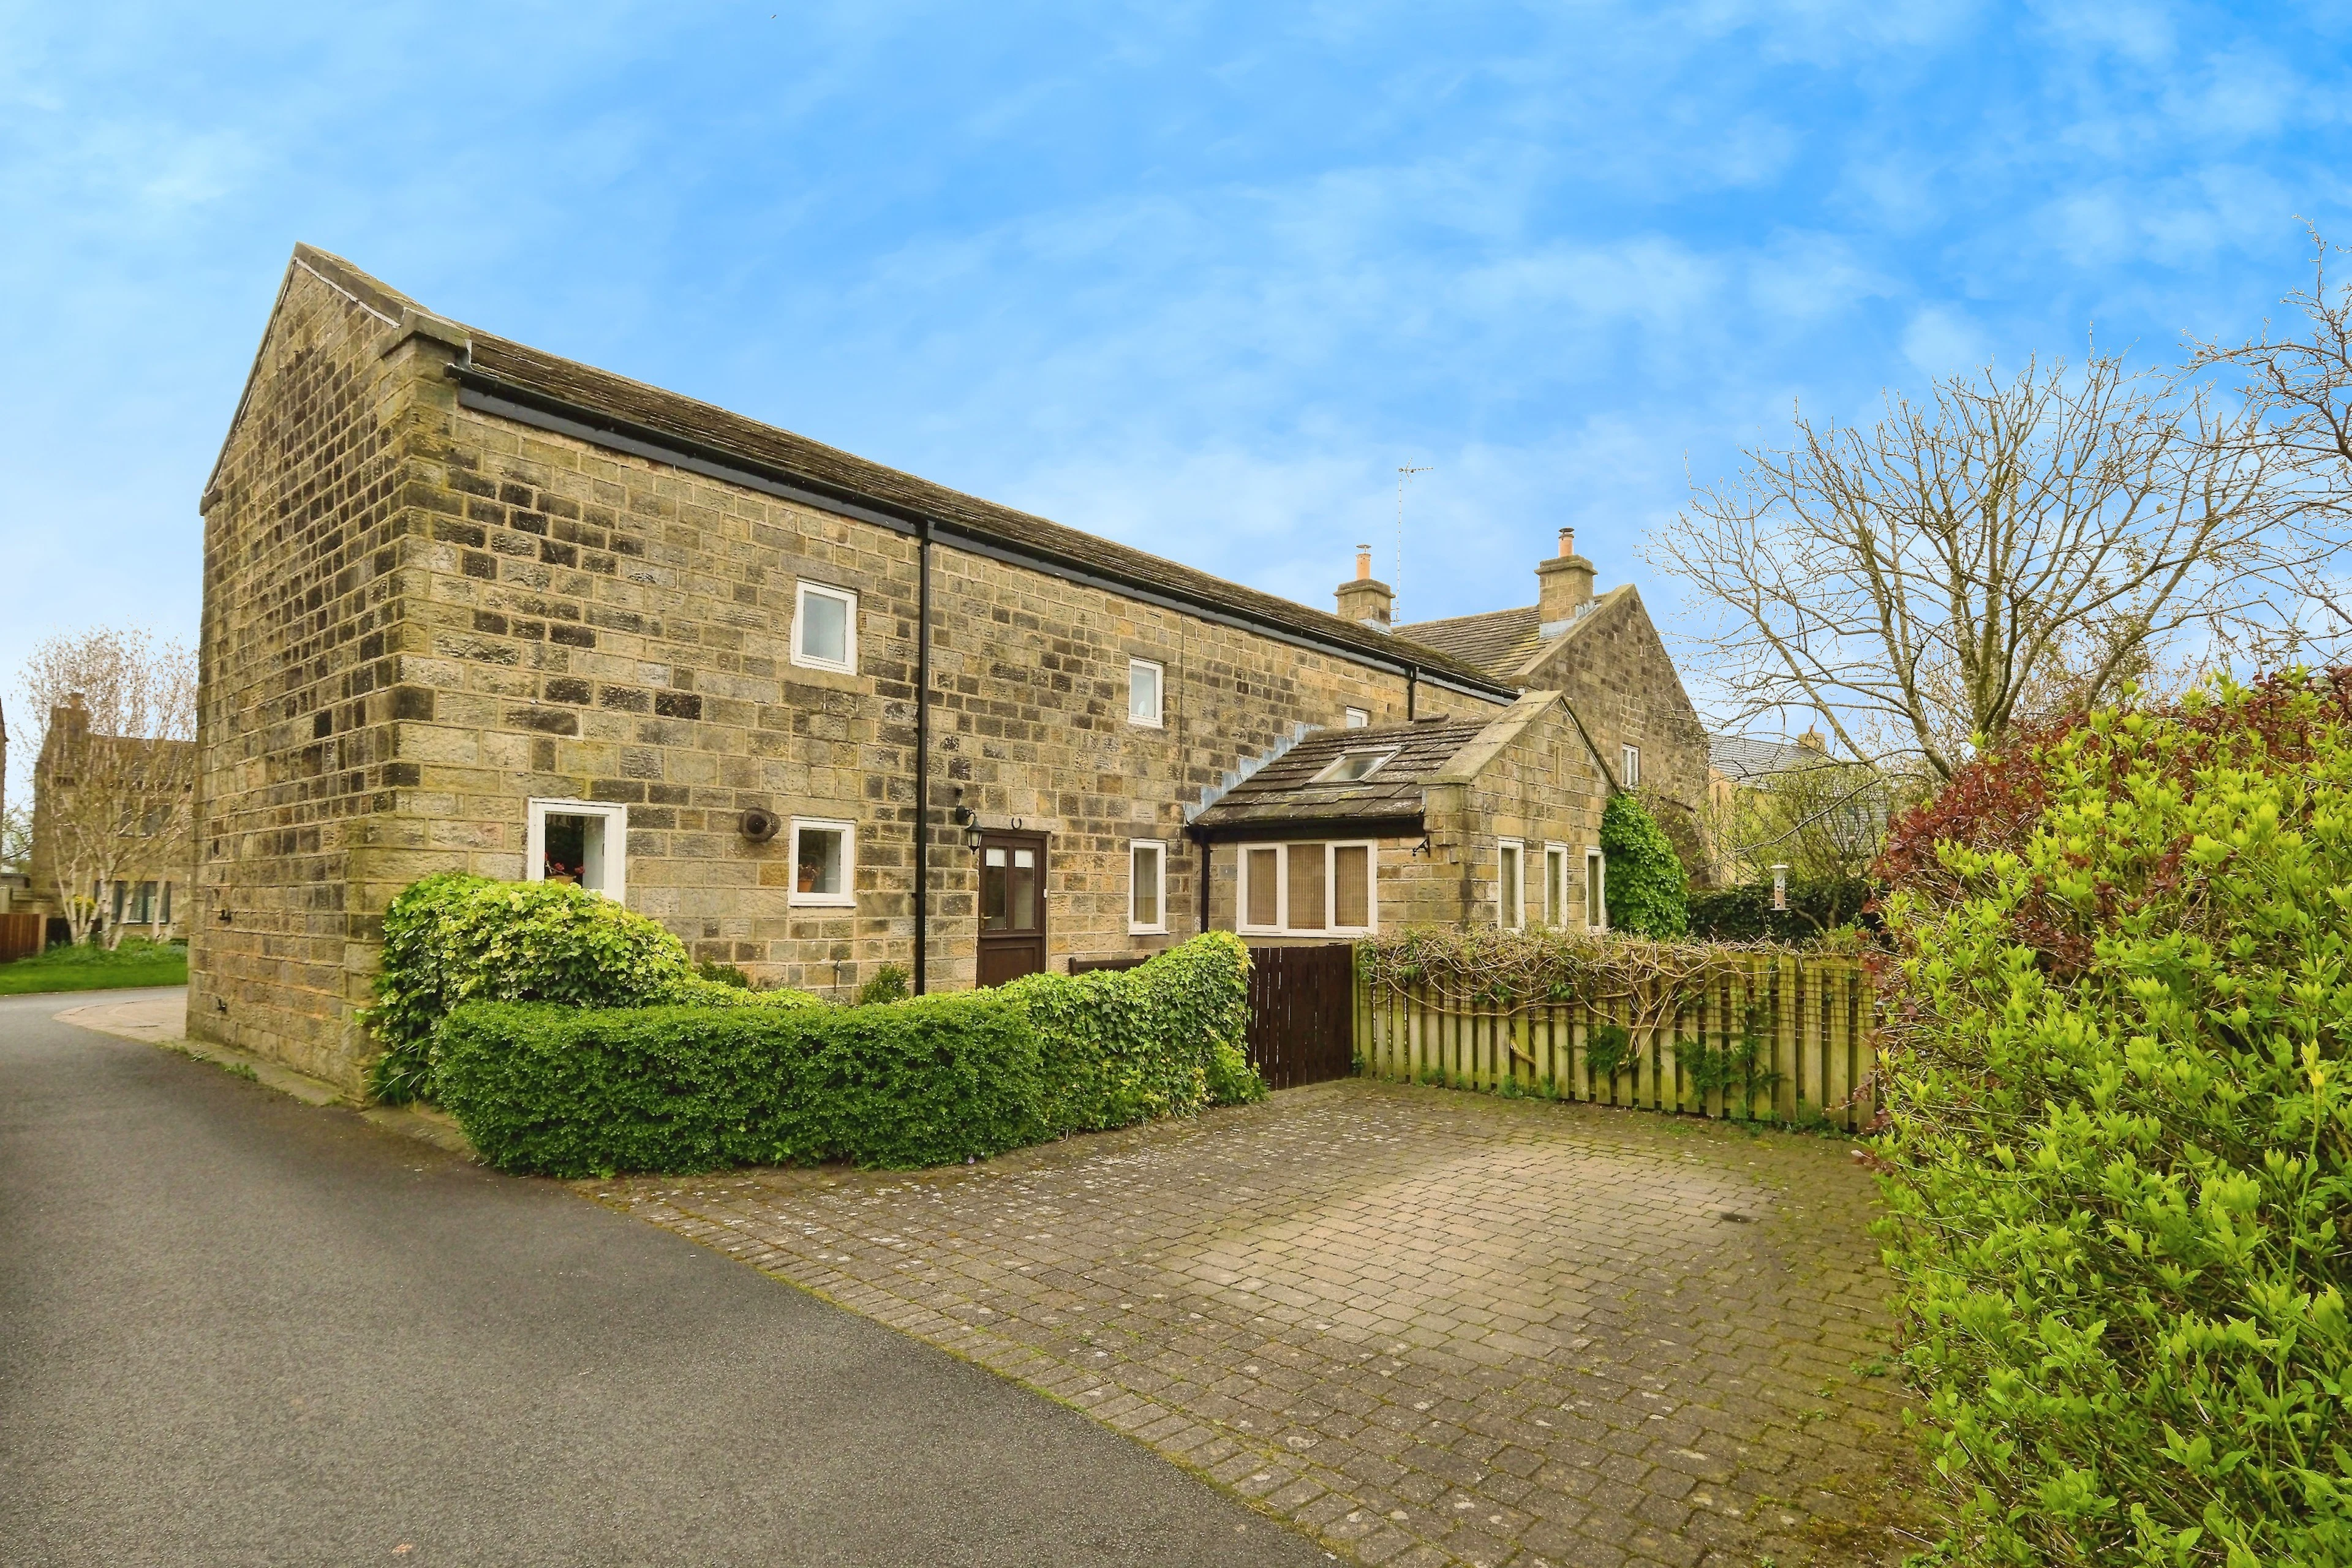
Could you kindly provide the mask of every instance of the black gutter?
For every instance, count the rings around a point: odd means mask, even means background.
[[[1205,847],[1212,842],[1232,843],[1298,840],[1307,838],[1336,840],[1414,837],[1427,832],[1424,814],[1415,812],[1389,816],[1272,819],[1250,819],[1214,825],[1193,824],[1187,831]]]
[[[928,522],[935,535],[956,548],[1298,647],[1502,705],[1517,700],[1517,689],[1435,674],[1404,660],[1391,660],[1358,647],[1267,624],[1187,594],[1036,549],[1005,546],[949,519],[845,490],[719,447],[620,419],[468,365],[451,364],[446,374],[460,384],[459,405],[719,479],[916,537]]]
[[[914,805],[915,832],[913,864],[914,913],[912,994],[918,996],[927,994],[929,845],[928,777],[929,756],[929,689],[931,635],[931,542],[929,524],[925,521],[919,530]]]

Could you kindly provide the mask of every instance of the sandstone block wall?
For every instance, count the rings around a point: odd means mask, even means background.
[[[371,1048],[352,1013],[367,1001],[385,905],[403,886],[438,868],[522,877],[529,801],[587,798],[627,806],[626,901],[668,924],[698,956],[739,963],[761,981],[837,994],[912,956],[917,542],[907,534],[465,407],[446,369],[464,352],[462,334],[342,291],[297,267],[206,503],[204,754],[190,1027],[356,1087]],[[929,986],[969,985],[977,943],[977,869],[950,809],[1049,832],[1048,965],[1162,948],[1197,931],[1199,850],[1183,837],[1183,809],[1244,761],[1360,707],[1379,724],[1407,716],[1403,677],[944,544],[933,546]],[[751,806],[856,825],[855,908],[792,903],[789,833],[759,846],[737,829]],[[790,658],[797,584],[804,580],[857,595],[856,673],[806,669]],[[1129,935],[1128,846],[1139,837],[1168,846],[1167,935]],[[1164,667],[1163,724],[1140,728],[1127,718],[1129,658]],[[1423,683],[1423,713],[1489,705]]]

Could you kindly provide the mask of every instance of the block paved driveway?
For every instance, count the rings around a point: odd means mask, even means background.
[[[1687,1120],[1348,1080],[1177,1123],[1070,1140],[979,1165],[918,1173],[781,1171],[580,1184],[597,1198],[1048,1392],[1239,1492],[1349,1558],[1386,1564],[1856,1563],[1900,1561],[1901,1399],[1884,1368],[1885,1279],[1868,1233],[1874,1191],[1843,1142]]]

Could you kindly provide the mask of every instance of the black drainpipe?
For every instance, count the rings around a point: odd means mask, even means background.
[[[1418,671],[1417,665],[1408,663],[1406,667],[1407,681],[1407,721],[1416,720]]]
[[[914,797],[915,835],[913,862],[914,893],[913,994],[923,995],[927,989],[927,955],[929,847],[928,781],[929,745],[930,602],[931,593],[931,524],[927,517],[919,525],[919,590]]]
[[[1199,932],[1205,933],[1210,930],[1212,844],[1204,829],[1195,827],[1188,830],[1197,844],[1200,851],[1199,879]]]

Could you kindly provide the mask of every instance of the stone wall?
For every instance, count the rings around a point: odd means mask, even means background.
[[[353,1087],[363,1049],[349,1011],[364,997],[373,952],[349,900],[354,875],[401,785],[415,783],[415,766],[394,761],[400,695],[394,688],[404,583],[414,583],[420,547],[402,489],[417,353],[387,316],[299,266],[289,271],[241,408],[203,502],[205,531],[195,897],[184,912],[191,936],[190,1034],[237,1045]]]
[[[669,925],[698,956],[739,963],[759,981],[838,993],[912,955],[917,542],[907,534],[464,407],[446,370],[462,353],[463,334],[380,300],[363,306],[297,267],[206,504],[202,904],[193,960],[192,1028],[355,1086],[370,1048],[351,1011],[366,1001],[385,904],[401,887],[437,868],[521,877],[530,799],[587,799],[627,805],[627,902]],[[1197,931],[1199,850],[1183,837],[1184,809],[1239,765],[1357,706],[1381,724],[1407,717],[1403,677],[974,552],[933,546],[930,987],[970,984],[977,940],[977,871],[950,808],[1050,832],[1049,963],[1157,950]],[[738,831],[751,807],[856,824],[855,908],[810,908],[791,902],[788,833],[761,846]],[[856,674],[804,668],[789,658],[796,584],[803,580],[857,594]],[[1168,845],[1167,935],[1128,934],[1128,845],[1140,837]],[[1159,661],[1167,675],[1161,727],[1129,722],[1129,659]],[[1419,710],[1496,707],[1423,683]]]
[[[1633,743],[1642,753],[1642,794],[1662,816],[1681,816],[1685,821],[1663,823],[1679,844],[1697,842],[1696,822],[1707,795],[1708,764],[1705,731],[1669,654],[1638,595],[1630,592],[1599,601],[1572,635],[1560,639],[1549,658],[1521,677],[1531,687],[1560,690],[1574,707],[1614,778],[1621,769],[1621,746]]]

